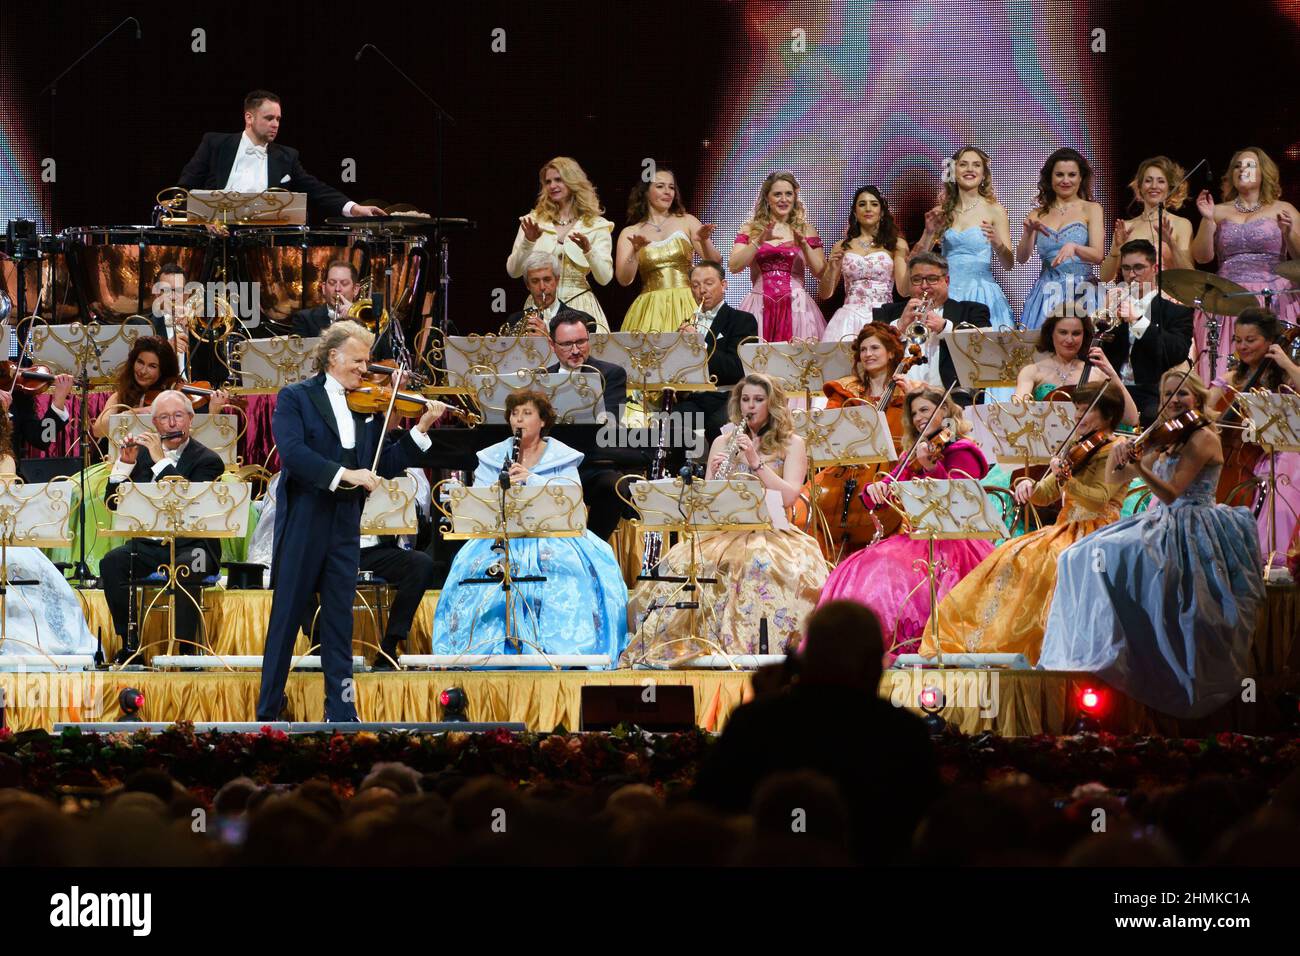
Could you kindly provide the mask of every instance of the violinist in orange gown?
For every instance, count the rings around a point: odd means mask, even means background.
[[[851,405],[871,405],[884,409],[897,452],[901,452],[904,400],[907,393],[922,386],[921,382],[908,378],[906,374],[919,357],[908,353],[897,331],[887,324],[871,322],[863,326],[853,342],[854,362],[852,375],[826,382],[823,387],[829,409]],[[793,523],[815,535],[827,559],[834,561],[867,545],[876,534],[877,525],[860,497],[861,492],[888,466],[866,465],[862,466],[835,466],[821,470],[803,490],[803,497],[810,501],[815,499],[825,521],[810,513],[801,500],[794,509]],[[897,529],[898,523],[895,512],[881,515],[887,534]]]

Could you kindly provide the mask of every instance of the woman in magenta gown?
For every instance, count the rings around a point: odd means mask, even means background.
[[[820,339],[826,326],[825,320],[803,283],[806,266],[820,277],[826,265],[821,239],[807,217],[806,210],[798,196],[799,184],[790,172],[775,172],[765,179],[752,217],[739,231],[729,259],[729,268],[732,274],[750,270],[753,284],[751,293],[744,298],[738,308],[756,315],[763,341],[788,341],[792,339]]]
[[[902,532],[847,556],[832,572],[821,592],[820,603],[838,599],[855,600],[869,607],[879,616],[886,638],[887,658],[916,651],[931,610],[926,563],[929,552],[929,543]],[[923,429],[931,440],[945,426],[953,439],[936,451],[930,440],[918,443],[911,461],[901,473],[902,461],[891,474],[867,487],[862,498],[869,507],[885,498],[888,484],[897,480],[964,478],[982,479],[990,469],[978,445],[962,436],[969,428],[960,409],[950,399],[944,404],[943,392],[928,388],[908,394],[904,407],[904,447],[910,449]],[[941,540],[934,542],[939,600],[994,549],[987,540]]]
[[[1218,259],[1217,274],[1251,291],[1292,289],[1292,282],[1277,275],[1278,266],[1285,258],[1300,258],[1300,213],[1293,204],[1282,200],[1278,167],[1262,150],[1249,146],[1236,152],[1221,183],[1223,201],[1216,204],[1207,189],[1198,194],[1197,209],[1203,218],[1191,246],[1192,256],[1199,265]],[[1227,358],[1232,352],[1234,317],[1218,316],[1219,332],[1216,368],[1208,369],[1207,338],[1210,320],[1203,311],[1197,311],[1194,320],[1194,344],[1201,357],[1198,370],[1205,381],[1212,381],[1225,375]],[[1300,315],[1300,296],[1278,296],[1269,304],[1261,295],[1259,303],[1271,308],[1283,322],[1296,322]]]

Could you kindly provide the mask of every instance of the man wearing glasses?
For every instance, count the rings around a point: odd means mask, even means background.
[[[924,346],[927,362],[912,369],[908,375],[944,390],[958,378],[947,345],[939,339],[939,335],[965,326],[990,327],[991,319],[988,306],[977,302],[948,299],[949,283],[948,265],[945,258],[935,253],[922,252],[909,259],[909,275],[913,291],[910,299],[904,303],[890,303],[876,308],[873,313],[874,321],[891,324],[905,337],[909,327],[921,321],[929,331]],[[954,400],[960,405],[970,405],[969,394],[954,393]],[[930,306],[923,311],[922,306],[928,292]]]
[[[107,484],[107,506],[116,509],[118,491],[124,481],[142,484],[176,476],[194,482],[216,481],[226,469],[218,454],[189,436],[194,414],[190,399],[177,390],[163,391],[152,403],[151,413],[154,430],[125,438]],[[168,545],[159,539],[135,538],[107,553],[100,563],[102,584],[116,633],[123,639],[117,659],[120,664],[137,651],[136,635],[128,635],[129,579],[145,577],[170,560]],[[200,581],[220,570],[220,543],[218,539],[177,537],[176,560],[190,570],[179,579],[187,595],[176,595],[176,634],[183,654],[192,649],[198,617],[197,594]]]
[[[1138,408],[1142,425],[1148,425],[1155,419],[1159,406],[1159,383],[1165,372],[1186,362],[1190,349],[1193,329],[1193,310],[1157,293],[1155,246],[1145,239],[1127,241],[1120,249],[1120,273],[1124,284],[1108,305],[1120,322],[1113,336],[1101,344],[1107,358],[1120,373]]]
[[[572,372],[599,372],[603,382],[605,410],[617,423],[626,400],[627,372],[621,366],[590,358],[590,336],[585,313],[562,307],[549,322],[550,337],[558,362],[547,368],[548,373],[558,373],[563,369]],[[612,460],[601,460],[598,455],[587,455],[579,467],[588,513],[588,529],[603,541],[613,533],[621,517],[636,515],[619,497],[616,490],[619,481],[624,479],[624,474]]]

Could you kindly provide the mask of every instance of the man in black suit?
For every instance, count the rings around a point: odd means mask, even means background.
[[[524,262],[524,282],[538,311],[530,316],[527,324],[528,334],[549,336],[550,323],[563,308],[582,318],[590,332],[597,332],[597,324],[593,316],[588,313],[568,307],[557,299],[559,264],[559,258],[550,252],[539,251],[532,253]],[[523,319],[525,313],[522,309],[508,315],[507,324],[513,326]]]
[[[116,510],[116,495],[123,481],[146,483],[176,476],[195,482],[215,481],[226,470],[218,454],[189,436],[194,413],[190,400],[177,390],[162,391],[150,408],[155,431],[134,435],[124,442],[105,489],[108,508]],[[130,577],[144,577],[171,560],[168,546],[150,538],[135,538],[107,553],[101,561],[100,572],[115,631],[124,640],[118,658],[120,663],[137,650],[127,628]],[[176,541],[176,561],[189,567],[189,574],[179,579],[186,594],[176,594],[176,635],[180,641],[193,642],[198,619],[197,600],[200,580],[220,571],[220,543],[218,539],[178,537]],[[182,652],[193,645],[181,644]]]
[[[913,368],[908,375],[945,390],[957,377],[947,344],[938,338],[941,334],[966,326],[985,328],[992,326],[989,308],[981,303],[948,299],[949,273],[946,258],[934,253],[924,252],[914,255],[909,261],[909,274],[913,289],[913,297],[902,303],[896,302],[877,307],[873,312],[874,321],[891,324],[902,334],[915,322],[924,322],[929,334],[924,348],[928,361]],[[970,395],[964,392],[954,392],[954,401],[963,406],[971,404]],[[928,291],[931,307],[922,314],[923,297]]]
[[[737,347],[746,340],[758,338],[758,322],[753,314],[732,308],[725,302],[726,284],[725,270],[719,262],[706,260],[695,265],[690,274],[692,292],[699,306],[690,323],[705,334],[712,351],[707,370],[716,379],[717,391],[691,392],[682,393],[673,410],[681,414],[686,424],[702,419],[705,433],[705,448],[709,448],[727,422],[727,405],[729,389],[744,376],[744,371]]]
[[[304,338],[319,337],[334,322],[346,317],[356,298],[359,286],[357,270],[350,262],[341,259],[332,261],[328,264],[321,282],[322,304],[309,309],[298,310],[291,317],[292,332]],[[387,331],[375,344],[371,356],[377,359],[387,359],[392,357],[391,339]]]
[[[181,172],[177,184],[188,189],[217,189],[244,192],[262,192],[272,187],[307,193],[310,212],[319,217],[385,215],[380,207],[357,205],[337,190],[309,174],[302,166],[297,150],[276,143],[281,117],[280,98],[267,90],[253,90],[244,99],[244,129],[242,133],[206,132],[196,152]]]
[[[599,372],[603,382],[604,407],[615,423],[619,421],[627,392],[627,372],[622,367],[590,357],[590,332],[587,322],[591,317],[580,311],[562,307],[551,320],[549,329],[552,346],[559,361],[545,369],[549,373],[558,373],[563,369],[572,372]],[[579,468],[588,514],[588,529],[603,541],[613,533],[621,517],[634,517],[636,513],[619,498],[616,488],[626,477],[613,461],[587,455]]]
[[[904,860],[914,829],[942,788],[926,728],[918,717],[878,696],[884,642],[878,618],[869,609],[853,601],[833,601],[819,607],[807,620],[807,641],[800,657],[798,683],[761,695],[736,710],[699,771],[691,797],[728,813],[747,812],[762,780],[774,773],[810,768],[836,781],[850,811],[854,852],[861,863],[892,863]]]
[[[1116,307],[1115,314],[1120,321],[1113,335],[1101,345],[1107,358],[1120,373],[1138,408],[1142,425],[1147,426],[1155,419],[1159,406],[1159,384],[1163,373],[1187,362],[1193,331],[1193,310],[1158,294],[1156,283],[1156,250],[1151,242],[1140,239],[1127,242],[1120,249],[1120,275],[1133,291]]]

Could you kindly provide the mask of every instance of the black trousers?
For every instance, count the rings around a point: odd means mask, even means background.
[[[718,436],[728,421],[727,408],[728,394],[713,392],[697,392],[675,404],[672,413],[687,416],[683,420],[686,426],[697,425],[702,420],[705,433],[706,447],[704,451],[707,455],[707,449]]]
[[[108,552],[100,562],[102,585],[112,618],[115,632],[125,640],[127,632],[129,597],[128,583],[131,576],[137,580],[147,577],[171,559],[168,546],[143,539],[135,539]],[[198,580],[216,572],[219,568],[210,552],[198,545],[188,544],[183,548],[178,542],[176,553],[177,564],[187,564],[191,569],[190,576],[178,578],[180,585],[194,600],[180,594],[175,595],[176,615],[175,635],[182,640],[194,641],[198,620],[197,602],[199,595]],[[190,649],[182,646],[181,654]]]
[[[397,641],[405,640],[410,632],[415,614],[424,595],[433,585],[434,563],[432,557],[424,552],[404,549],[395,544],[383,543],[376,546],[360,549],[359,571],[368,571],[385,580],[396,593],[389,611],[385,631],[381,637]],[[312,633],[313,620],[319,626],[314,601],[302,625],[303,633],[310,633],[314,643],[318,635]]]
[[[580,466],[579,471],[585,503],[588,509],[587,528],[597,537],[604,541],[612,534],[623,517],[636,517],[636,511],[619,497],[618,488],[621,482],[627,494],[626,486],[641,477],[637,475],[627,475],[610,464],[596,464],[591,466]]]

